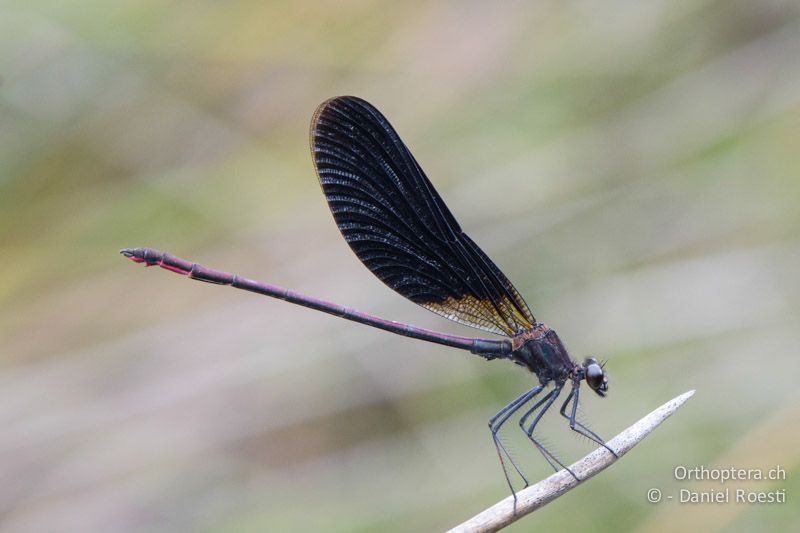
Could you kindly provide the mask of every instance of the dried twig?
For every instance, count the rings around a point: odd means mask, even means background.
[[[467,521],[452,529],[449,533],[484,532],[498,531],[559,497],[609,466],[617,460],[606,448],[600,447],[569,467],[582,479],[577,480],[565,470],[557,472],[545,479],[517,493],[517,501],[515,507],[513,497],[510,496],[490,507]],[[629,451],[689,399],[696,392],[692,390],[677,397],[659,407],[606,443],[620,457]]]

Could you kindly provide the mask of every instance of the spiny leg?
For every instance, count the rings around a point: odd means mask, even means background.
[[[498,432],[507,419],[511,416],[537,393],[538,390],[527,391],[522,395],[506,406],[489,420],[488,424],[504,474],[513,494],[514,490],[511,484],[510,479],[504,457],[505,456],[514,468],[527,487],[528,481],[499,437]],[[498,421],[501,416],[502,418]]]
[[[524,426],[526,419],[543,404],[549,400],[552,395],[553,391],[551,391],[523,415],[519,422],[520,427],[527,435],[527,431]],[[558,471],[558,466],[551,459],[551,453],[535,439],[531,439],[536,446],[543,455],[546,460],[555,471]]]
[[[515,411],[523,404],[530,400],[534,396],[540,392],[544,387],[543,385],[539,385],[525,392],[510,403],[504,407],[489,420],[489,426],[491,430],[494,427],[499,427]],[[495,426],[495,422],[503,415],[507,415],[500,421]]]
[[[535,428],[547,410],[551,407],[563,388],[563,384],[556,384],[555,388],[528,411],[524,414],[519,423],[520,427],[539,450],[554,470],[558,472],[559,468],[555,464],[568,471],[576,480],[580,480],[573,471],[565,465],[551,452],[533,436]],[[526,421],[538,408],[540,410],[527,430],[524,425]]]
[[[574,384],[573,387],[560,410],[560,414],[570,422],[570,429],[571,429],[597,443],[602,445],[604,441],[594,432],[577,420],[577,408],[579,397],[579,390]],[[566,411],[568,403],[575,398],[572,407],[571,414],[567,416]]]
[[[540,385],[524,393],[506,406],[490,419],[488,424],[504,473],[506,480],[513,495],[516,499],[516,495],[509,476],[508,471],[504,457],[505,456],[520,476],[527,487],[529,483],[524,475],[502,443],[497,434],[504,423],[519,409],[542,390],[544,386]]]
[[[608,446],[602,438],[580,422],[576,420],[578,401],[579,403],[579,393],[580,387],[578,383],[573,383],[572,389],[560,410],[561,415],[569,420],[570,429],[582,435],[599,444],[605,448],[616,457],[619,457],[617,453]],[[569,417],[566,413],[567,406],[571,400],[573,401],[571,413]]]

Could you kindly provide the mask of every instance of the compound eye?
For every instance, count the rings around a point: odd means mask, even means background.
[[[596,363],[591,363],[587,365],[585,370],[586,376],[586,380],[588,384],[593,390],[597,391],[602,387],[604,380],[604,372],[600,365]]]
[[[590,388],[594,390],[599,396],[604,397],[608,390],[608,377],[604,370],[603,365],[598,362],[594,357],[587,357],[582,365],[583,367],[584,376]]]

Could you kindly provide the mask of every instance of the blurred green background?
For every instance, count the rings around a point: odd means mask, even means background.
[[[584,417],[602,435],[610,437],[661,403],[691,388],[698,393],[681,411],[614,467],[513,527],[512,531],[633,530],[787,531],[798,525],[800,285],[800,6],[795,2],[284,2],[0,1],[0,11],[0,520],[7,531],[434,531],[452,527],[508,494],[486,426],[489,417],[535,381],[518,367],[399,337],[266,298],[190,282],[160,270],[139,268],[116,255],[123,246],[148,246],[384,316],[460,335],[475,333],[416,307],[383,286],[358,261],[338,234],[314,175],[308,151],[308,123],[315,106],[330,96],[352,93],[373,102],[392,121],[463,226],[517,285],[538,318],[556,328],[576,359],[590,354],[609,359],[610,397],[583,396]],[[744,483],[751,490],[786,489],[788,504],[778,505],[646,503],[647,489],[720,488],[719,484],[676,481],[672,469],[679,466],[786,468],[787,481]],[[551,415],[545,438],[570,462],[592,449]],[[534,481],[551,473],[533,448],[518,440],[514,450]]]

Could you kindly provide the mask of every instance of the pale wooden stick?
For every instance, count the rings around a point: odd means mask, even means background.
[[[552,501],[606,468],[616,461],[616,457],[603,447],[600,447],[569,467],[579,476],[580,482],[565,470],[557,472],[543,480],[518,492],[516,506],[513,497],[509,496],[451,530],[450,533],[494,532],[503,528]],[[687,401],[696,392],[692,390],[677,397],[659,407],[626,429],[606,444],[617,453],[619,457],[623,456]]]

